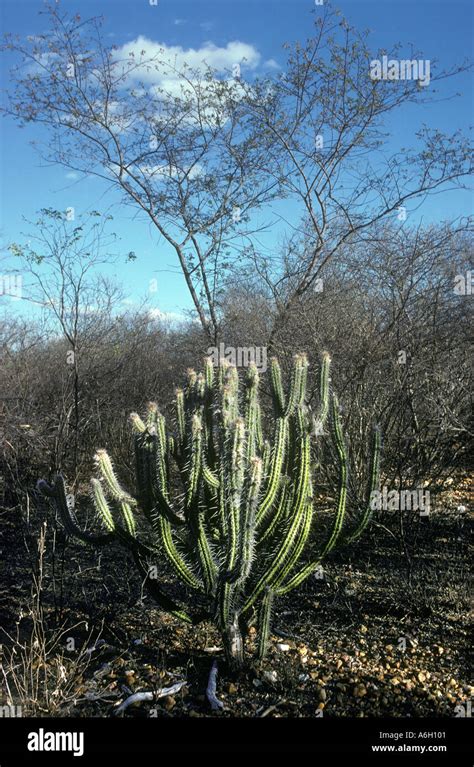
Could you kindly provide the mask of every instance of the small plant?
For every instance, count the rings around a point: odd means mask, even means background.
[[[348,457],[341,426],[337,397],[329,392],[330,357],[325,353],[321,362],[319,407],[314,414],[306,404],[307,356],[299,353],[294,359],[290,384],[285,394],[279,361],[272,359],[269,378],[273,409],[272,440],[264,439],[259,393],[259,375],[255,366],[250,366],[241,387],[237,368],[225,362],[215,369],[208,358],[201,374],[189,369],[186,388],[176,390],[175,429],[171,430],[154,402],[149,404],[145,421],[133,412],[130,417],[135,436],[136,474],[136,495],[129,494],[119,483],[107,451],[99,450],[96,455],[97,477],[91,480],[92,500],[104,531],[91,533],[80,528],[62,476],[58,474],[51,485],[40,479],[38,489],[54,501],[67,533],[89,543],[104,545],[116,540],[130,551],[149,592],[161,608],[191,624],[211,619],[221,633],[227,659],[232,666],[240,666],[244,660],[244,638],[251,622],[258,621],[258,658],[265,656],[274,599],[301,585],[335,546],[350,543],[360,536],[370,520],[370,496],[378,484],[380,445],[379,430],[374,429],[367,500],[356,526],[348,532],[343,529],[347,500]],[[302,564],[316,514],[313,499],[314,445],[329,422],[339,465],[338,500],[329,532],[312,559]],[[176,601],[157,583],[158,568],[152,564],[164,555],[188,593],[187,604]],[[143,534],[140,516],[148,527],[147,543]]]

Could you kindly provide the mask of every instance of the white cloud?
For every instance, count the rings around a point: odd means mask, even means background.
[[[276,60],[272,58],[270,58],[264,62],[264,67],[268,69],[280,69],[280,66]]]
[[[246,70],[255,70],[261,63],[261,54],[253,45],[237,40],[231,41],[225,46],[218,46],[210,41],[197,48],[184,48],[180,46],[162,44],[141,35],[126,43],[114,52],[114,59],[118,72],[122,72],[124,86],[129,86],[136,97],[144,96],[146,92],[137,84],[141,82],[151,98],[159,101],[168,98],[184,98],[190,106],[198,104],[197,87],[203,100],[199,103],[199,114],[193,109],[184,121],[191,124],[197,120],[206,122],[209,127],[226,121],[227,117],[222,109],[214,106],[220,99],[214,99],[213,89],[224,79],[231,90],[234,100],[242,97],[244,90],[236,75],[235,65],[239,65],[243,78]],[[137,114],[122,113],[113,102],[109,107],[109,121],[112,115],[113,126],[117,130],[126,132],[132,123],[136,124]],[[216,77],[209,79],[204,77],[209,66]],[[188,71],[189,79],[183,78],[182,73],[187,69],[193,72]],[[157,111],[155,122],[159,123],[160,116]],[[210,98],[206,106],[206,97]]]
[[[222,74],[231,70],[235,64],[239,64],[243,68],[254,69],[260,64],[261,55],[253,45],[236,40],[229,42],[225,47],[217,46],[211,42],[207,42],[199,48],[191,48],[185,49],[181,46],[169,46],[152,40],[141,35],[135,39],[125,44],[115,51],[115,61],[132,61],[135,66],[128,76],[131,80],[141,80],[144,84],[154,85],[177,78],[178,74],[183,68],[188,67],[198,71],[205,72],[206,65]],[[155,58],[159,64],[158,70],[146,63]]]
[[[79,178],[79,174],[75,172],[72,171],[65,174],[66,179],[72,180],[76,180]]]
[[[149,309],[147,313],[150,319],[154,319],[165,322],[169,322],[176,323],[183,322],[187,319],[184,314],[177,312],[165,312],[157,308]]]
[[[198,120],[209,127],[224,123],[227,119],[226,113],[223,106],[215,107],[220,101],[218,80],[205,80],[198,83],[192,83],[178,78],[174,79],[169,78],[164,80],[158,85],[150,87],[149,92],[150,96],[158,100],[164,96],[183,99],[189,105],[194,107],[183,120],[183,124],[195,124]],[[232,94],[234,101],[243,98],[244,90],[239,80],[230,78],[226,80],[228,94]],[[158,112],[155,119],[157,125],[161,122]],[[199,99],[199,113],[197,109]],[[200,97],[196,96],[199,91]]]

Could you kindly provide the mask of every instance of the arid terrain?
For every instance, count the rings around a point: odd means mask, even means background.
[[[54,520],[48,516],[40,608],[30,599],[31,579],[37,557],[35,540],[43,513],[30,508],[29,518],[18,508],[1,511],[3,582],[0,610],[2,628],[12,637],[18,632],[19,641],[31,645],[32,615],[42,610],[40,633],[52,646],[45,652],[45,669],[34,668],[49,687],[48,706],[41,681],[36,700],[15,695],[11,668],[5,658],[10,658],[11,640],[3,635],[4,661],[14,705],[22,705],[23,714],[110,717],[130,693],[160,689],[184,680],[186,684],[177,694],[127,708],[126,717],[268,717],[356,717],[393,716],[397,717],[458,716],[471,697],[469,670],[469,533],[471,528],[469,478],[465,477],[456,490],[439,496],[429,517],[408,514],[404,520],[405,546],[400,547],[398,518],[393,514],[375,524],[352,551],[342,551],[328,561],[322,577],[312,579],[276,604],[269,656],[235,677],[226,670],[218,635],[208,623],[192,629],[154,608],[147,594],[141,595],[140,580],[123,552],[114,548],[99,555],[88,547],[71,540],[65,546],[61,531],[54,532]],[[205,691],[213,658],[219,660],[217,694],[225,709],[212,712]],[[21,677],[21,652],[12,657]]]

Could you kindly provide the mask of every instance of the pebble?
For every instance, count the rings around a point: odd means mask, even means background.
[[[317,697],[320,702],[325,702],[327,699],[327,694],[324,688],[320,687],[318,687],[315,692]]]
[[[282,652],[288,652],[290,649],[290,645],[286,643],[277,643],[276,646],[276,648]]]
[[[359,684],[354,687],[353,693],[355,697],[362,697],[366,695],[367,691],[366,687],[362,684]]]
[[[278,675],[276,671],[274,670],[265,670],[262,674],[262,676],[263,680],[271,684],[275,684],[276,683],[278,679]]]

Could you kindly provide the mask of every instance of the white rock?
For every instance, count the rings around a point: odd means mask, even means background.
[[[289,645],[285,643],[277,643],[276,646],[277,649],[283,652],[287,652],[291,649]]]
[[[272,671],[264,671],[262,675],[262,678],[267,682],[271,684],[275,684],[277,682],[278,676],[276,671],[274,670],[270,670]]]

